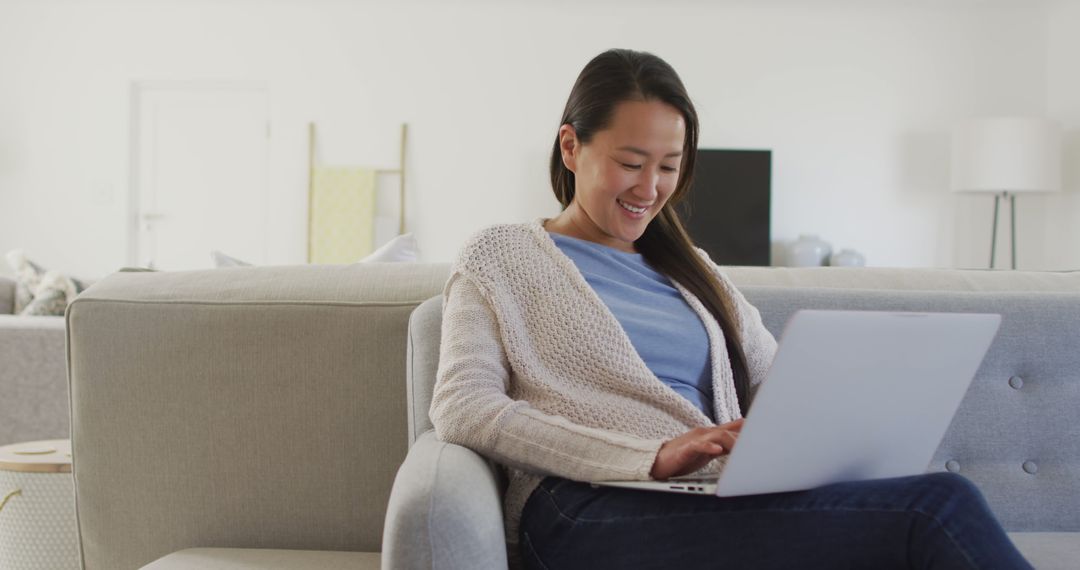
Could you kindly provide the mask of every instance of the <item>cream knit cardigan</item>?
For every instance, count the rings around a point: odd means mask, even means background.
[[[507,540],[515,550],[520,517],[526,499],[547,474],[575,480],[647,480],[661,444],[695,427],[715,425],[700,410],[657,378],[642,360],[616,318],[546,232],[542,218],[531,223],[488,227],[471,238],[460,252],[444,290],[441,351],[430,416],[439,439],[468,447],[507,467],[509,484],[504,500]],[[724,291],[735,301],[737,324],[748,363],[753,394],[768,371],[777,342],[762,323],[759,313],[709,260]],[[674,283],[704,323],[709,337],[716,421],[721,424],[740,418],[728,354],[720,327],[696,297]],[[714,472],[722,468],[724,457],[710,463],[702,472]]]

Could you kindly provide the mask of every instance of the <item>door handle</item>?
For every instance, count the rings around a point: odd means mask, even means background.
[[[158,212],[147,212],[142,214],[141,213],[142,227],[143,231],[149,231],[153,230],[154,224],[156,222],[166,218],[166,215]]]

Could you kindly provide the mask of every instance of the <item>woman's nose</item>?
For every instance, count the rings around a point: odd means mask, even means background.
[[[651,169],[643,169],[637,189],[634,193],[640,198],[645,201],[653,201],[659,193],[658,189],[661,179],[660,174],[657,170]]]

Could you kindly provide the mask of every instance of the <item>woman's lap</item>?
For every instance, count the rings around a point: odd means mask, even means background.
[[[678,566],[701,567],[812,567],[1021,568],[1028,567],[1013,547],[976,488],[965,478],[951,474],[928,475],[835,484],[808,491],[724,498],[602,487],[555,478],[545,479],[530,498],[523,513],[520,536],[523,560],[534,568],[615,567],[658,568]]]

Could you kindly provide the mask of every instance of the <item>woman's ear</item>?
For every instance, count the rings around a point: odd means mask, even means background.
[[[570,124],[565,124],[560,127],[559,134],[559,141],[562,159],[565,167],[572,172],[576,172],[576,159],[580,151],[580,144],[576,136],[576,132]]]

